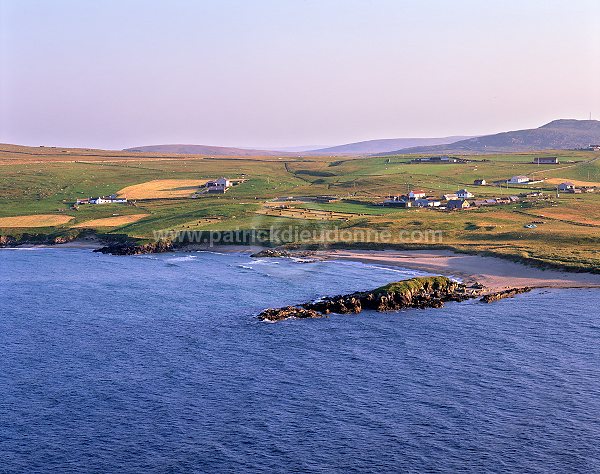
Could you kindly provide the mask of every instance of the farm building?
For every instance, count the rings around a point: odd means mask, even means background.
[[[410,161],[413,163],[463,163],[468,162],[468,160],[456,157],[454,157],[443,155],[445,156],[436,156],[417,158]]]
[[[461,199],[465,199],[473,197],[473,194],[471,193],[466,189],[461,189],[455,193],[458,198]]]
[[[223,177],[216,180],[212,180],[207,182],[206,187],[208,193],[225,193],[232,185],[230,180]]]
[[[473,205],[477,207],[492,206],[509,204],[520,201],[517,196],[511,196],[509,197],[502,197],[483,199],[473,201]]]
[[[533,161],[534,164],[559,164],[559,160],[558,157],[554,156],[555,157],[535,157]]]
[[[475,200],[472,204],[477,207],[489,206],[493,206],[498,204],[497,200],[495,199],[484,199],[480,200]]]
[[[568,191],[574,189],[575,189],[575,185],[571,182],[562,182],[564,183],[560,183],[558,187],[559,191]]]
[[[476,179],[473,184],[479,186],[483,186],[487,185],[487,181],[484,179]]]
[[[329,196],[324,195],[320,196],[310,197],[306,200],[311,200],[318,203],[330,203],[339,201],[339,198],[335,196]]]
[[[507,197],[499,197],[495,199],[495,200],[497,204],[509,204],[511,203],[511,199]]]
[[[112,204],[116,203],[120,204],[127,203],[127,199],[124,197],[119,197],[113,194],[109,196],[105,196],[95,197],[89,198],[88,203],[91,204]]]
[[[442,199],[448,201],[454,200],[458,199],[458,196],[454,193],[450,193],[452,194],[446,194],[442,195]]]
[[[521,175],[519,176],[512,176],[508,182],[510,184],[520,184],[527,183],[530,181],[529,177]]]
[[[415,207],[439,207],[442,203],[438,200],[437,200],[421,198],[419,199],[414,200],[413,205]]]
[[[393,196],[384,200],[383,205],[386,206],[408,207],[412,207],[413,203],[414,202],[407,200],[409,199],[405,196]]]
[[[416,189],[418,190],[413,190],[409,192],[408,197],[413,200],[416,199],[424,198],[426,195],[425,191],[424,190]]]
[[[470,207],[470,205],[468,201],[461,199],[456,199],[448,202],[446,208],[449,210],[455,210],[466,209]]]

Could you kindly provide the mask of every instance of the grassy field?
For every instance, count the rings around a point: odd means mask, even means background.
[[[389,232],[388,243],[406,246],[440,246],[466,251],[487,252],[533,262],[600,269],[600,193],[556,195],[556,184],[563,180],[600,184],[600,157],[599,153],[562,151],[541,153],[469,156],[470,162],[451,164],[417,164],[409,162],[414,156],[370,157],[223,157],[215,158],[187,155],[176,156],[95,150],[21,147],[0,145],[0,235],[20,236],[27,233],[65,234],[81,228],[92,228],[104,234],[126,235],[138,239],[153,239],[155,231],[206,230],[229,230],[294,226],[309,231],[334,229]],[[384,198],[420,187],[436,197],[465,187],[481,198],[513,195],[533,190],[545,192],[545,199],[529,199],[513,205],[456,212],[445,212],[428,209],[400,209],[380,206]],[[246,180],[222,195],[202,195],[195,199],[190,198],[203,182],[221,176]],[[71,206],[75,199],[113,193],[127,196],[135,205],[82,205],[75,211]],[[483,178],[490,182],[522,174],[547,181],[529,186],[472,186],[474,179]],[[276,206],[286,203],[270,201],[275,198],[322,196],[335,196],[338,201],[322,203],[300,198],[279,211]],[[538,165],[533,163],[534,156],[552,156],[560,157],[560,165]],[[428,231],[441,232],[441,241],[426,241],[415,237]],[[367,246],[364,242],[349,241],[342,232],[338,240],[345,245]],[[532,221],[542,222],[534,230],[523,227]]]

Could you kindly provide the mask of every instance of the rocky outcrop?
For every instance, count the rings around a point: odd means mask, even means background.
[[[73,241],[78,237],[79,233],[57,234],[37,234],[25,233],[18,236],[6,235],[0,235],[0,248],[5,247],[14,247],[22,245],[57,245]]]
[[[251,257],[258,258],[288,258],[292,257],[301,258],[310,257],[315,255],[315,251],[291,251],[283,249],[269,249],[271,248],[262,250],[251,255]]]
[[[308,318],[317,318],[322,317],[324,315],[316,311],[297,306],[288,306],[281,308],[275,308],[267,309],[260,313],[258,317],[260,320],[273,322],[291,318],[305,319]]]
[[[524,287],[520,288],[514,288],[501,291],[484,295],[479,301],[486,303],[491,303],[505,298],[512,297],[519,294],[529,292],[533,289],[530,287]]]
[[[319,317],[332,313],[345,314],[360,313],[364,308],[379,311],[394,311],[407,308],[437,308],[442,307],[446,301],[462,301],[479,296],[480,292],[448,278],[437,275],[437,277],[419,277],[392,283],[371,291],[361,292],[324,298],[319,300],[301,305],[275,309],[267,309],[259,314],[258,319],[266,321],[278,321],[292,317],[306,318]]]
[[[133,242],[114,242],[93,251],[98,252],[105,254],[120,255],[134,255],[169,252],[175,250],[171,241],[161,241],[163,240],[146,244],[137,244]]]
[[[16,245],[17,245],[18,241],[16,238],[10,235],[0,235],[0,247],[10,247]]]

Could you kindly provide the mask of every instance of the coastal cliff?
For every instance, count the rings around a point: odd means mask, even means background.
[[[480,292],[443,276],[418,277],[407,280],[391,283],[373,290],[329,297],[300,305],[266,309],[258,315],[258,320],[274,322],[294,317],[299,318],[317,318],[331,313],[346,314],[360,313],[364,309],[380,311],[394,311],[407,308],[440,308],[448,301],[462,301],[479,296]]]

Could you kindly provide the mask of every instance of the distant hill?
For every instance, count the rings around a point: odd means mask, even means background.
[[[163,145],[156,145],[142,146],[124,149],[123,151],[133,152],[156,153],[189,154],[193,154],[215,156],[273,156],[298,155],[298,153],[288,153],[279,151],[267,150],[259,150],[228,147],[198,145],[176,144],[167,144]]]
[[[600,143],[600,121],[591,120],[560,119],[551,122],[538,128],[506,132],[476,137],[458,141],[447,145],[406,147],[383,153],[377,155],[387,155],[411,153],[483,153],[506,152],[519,152],[556,149],[574,149],[587,147],[591,144]]]
[[[122,151],[152,153],[193,154],[216,156],[264,156],[333,155],[370,154],[384,152],[409,147],[452,143],[470,137],[460,136],[438,138],[405,138],[372,140],[347,144],[331,147],[312,149],[308,147],[301,147],[285,148],[281,150],[266,149],[252,149],[229,147],[182,144],[170,144],[142,146],[125,149]]]
[[[370,154],[387,152],[404,148],[445,144],[449,144],[472,137],[468,136],[449,136],[451,137],[431,138],[408,138],[380,139],[357,142],[313,150],[307,150],[311,154]]]

